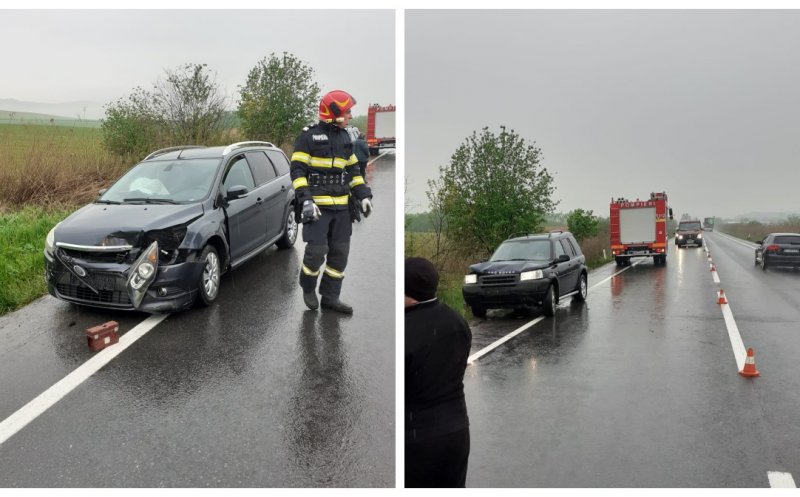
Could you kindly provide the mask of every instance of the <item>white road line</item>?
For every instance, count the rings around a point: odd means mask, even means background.
[[[771,471],[767,473],[771,488],[796,488],[796,485],[791,474],[792,473],[778,472]]]
[[[730,309],[729,304],[718,304],[721,308],[728,332],[729,337],[737,365],[738,371],[741,371],[744,367],[746,356],[746,351],[740,334]]]
[[[169,314],[152,315],[119,338],[119,342],[101,351],[51,387],[0,423],[0,446],[3,443],[60,400],[140,338],[166,318]]]
[[[757,244],[750,242],[746,242],[740,239],[724,233],[720,232],[719,231],[719,235],[723,236],[731,241],[751,249],[754,249],[757,245]]]
[[[468,357],[467,363],[469,364],[481,357],[487,354],[504,343],[513,338],[521,333],[544,319],[544,317],[540,316],[517,329],[500,339],[496,341],[472,355]],[[609,280],[619,274],[644,261],[640,260],[616,272],[587,289],[587,293],[593,289]]]
[[[526,330],[544,319],[544,316],[540,316],[524,325],[511,333],[500,339],[476,353],[468,357],[467,363],[469,364],[498,347],[502,344]]]

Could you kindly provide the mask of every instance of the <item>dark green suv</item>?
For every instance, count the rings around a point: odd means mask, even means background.
[[[534,307],[542,309],[545,315],[552,316],[559,301],[570,296],[580,301],[585,301],[588,292],[587,279],[588,271],[579,244],[570,232],[557,231],[543,234],[532,234],[509,238],[498,247],[488,261],[471,265],[462,288],[463,297],[476,317],[485,317],[488,309],[497,308],[528,309]]]

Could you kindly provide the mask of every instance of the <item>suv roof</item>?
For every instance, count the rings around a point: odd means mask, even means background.
[[[524,234],[516,233],[511,235],[506,241],[512,241],[528,239],[543,239],[556,238],[568,236],[573,236],[569,231],[563,231],[557,230],[546,233],[528,234]]]
[[[167,160],[197,158],[214,158],[227,156],[234,151],[244,148],[268,148],[281,150],[270,142],[260,141],[245,141],[235,143],[225,146],[215,146],[211,147],[192,145],[185,145],[165,148],[152,152],[143,159],[143,161],[154,160]]]

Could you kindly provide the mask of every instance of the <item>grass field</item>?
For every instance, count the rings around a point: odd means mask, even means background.
[[[107,185],[133,164],[133,160],[112,155],[102,148],[101,129],[55,126],[25,125],[0,125],[0,210],[7,210],[29,205],[51,206],[66,205],[80,205],[95,197],[99,188]]]
[[[111,155],[103,150],[101,130],[94,128],[30,125],[0,125],[0,315],[20,307],[45,293],[43,249],[46,235],[53,226],[76,208],[94,199],[99,189],[108,185],[132,165],[133,161]]]
[[[48,209],[30,206],[12,213],[0,214],[0,287],[0,315],[23,306],[47,292],[44,276],[44,258],[43,253],[45,237],[51,228],[70,213],[72,209]]]

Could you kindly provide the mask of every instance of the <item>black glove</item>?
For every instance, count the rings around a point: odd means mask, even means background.
[[[321,214],[320,210],[313,200],[306,200],[303,204],[301,219],[301,223],[313,222],[318,220]]]

